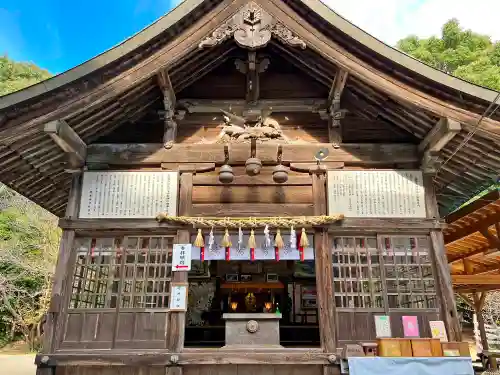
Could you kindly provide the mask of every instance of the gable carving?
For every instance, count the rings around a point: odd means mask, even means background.
[[[306,48],[306,43],[283,24],[275,19],[257,4],[252,1],[244,6],[231,18],[205,38],[199,43],[199,48],[212,47],[217,45],[233,37],[239,46],[252,50],[264,47],[268,44],[273,36],[284,43],[295,47]]]

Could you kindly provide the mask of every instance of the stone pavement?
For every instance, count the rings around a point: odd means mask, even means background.
[[[17,354],[10,355],[4,354],[0,354],[0,374],[11,375],[35,375],[36,371],[36,368],[34,364],[34,354],[22,355],[15,355]]]

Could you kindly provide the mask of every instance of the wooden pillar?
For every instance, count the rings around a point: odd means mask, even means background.
[[[75,230],[63,230],[62,233],[53,282],[51,294],[51,299],[45,322],[42,344],[42,353],[54,353],[58,346],[63,334],[64,326],[64,317],[67,310],[69,291],[70,278],[72,274],[74,255],[71,250],[73,245],[75,234]],[[72,183],[67,204],[65,218],[76,218],[78,214],[81,186],[81,173],[75,173],[72,177]]]
[[[185,322],[186,312],[170,312],[170,324],[169,324],[167,341],[169,350],[177,353],[183,350],[185,338]],[[189,172],[185,172],[180,175],[180,187],[178,213],[179,216],[189,216],[192,210],[193,173]],[[177,243],[190,243],[190,232],[186,229],[182,229],[177,232]],[[188,277],[187,272],[173,272],[172,281],[176,283],[188,283]]]
[[[55,352],[61,342],[64,331],[66,313],[68,308],[68,303],[70,292],[69,286],[71,281],[76,253],[72,251],[75,235],[75,230],[63,230],[61,237],[59,251],[53,280],[50,303],[46,318],[42,340],[42,353],[50,354]],[[72,182],[65,214],[65,218],[76,218],[78,214],[81,189],[81,173],[74,173],[72,177]],[[37,367],[36,375],[52,375],[56,371],[52,368]]]
[[[484,320],[482,313],[487,292],[482,292],[480,297],[475,291],[472,295],[473,297],[473,307],[475,311],[478,323],[478,326],[481,340],[481,344],[484,351],[489,352],[489,345],[486,332]],[[489,357],[490,363],[490,367],[495,370],[498,367],[497,362],[495,357]]]
[[[330,247],[327,230],[317,228],[314,232],[315,261],[316,283],[320,338],[321,346],[324,352],[335,353],[337,344],[336,339],[335,306],[333,283],[332,253]],[[320,170],[312,172],[312,184],[314,204],[314,215],[326,215],[327,211],[326,200],[326,179],[325,170]]]
[[[451,341],[461,341],[462,335],[459,323],[458,316],[450,272],[446,252],[443,234],[441,229],[435,229],[430,231],[430,236],[433,258],[436,266],[437,278],[441,299],[441,312],[444,323]],[[439,213],[432,175],[424,174],[425,201],[428,218],[439,219]]]

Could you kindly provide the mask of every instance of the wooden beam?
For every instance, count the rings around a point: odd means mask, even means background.
[[[87,152],[87,146],[83,140],[79,136],[64,120],[55,120],[45,124],[44,130],[63,151],[68,154],[71,167],[82,167],[85,163]]]
[[[272,108],[273,112],[318,112],[318,110],[327,108],[327,101],[323,98],[305,98],[303,99],[262,99],[250,104],[245,100],[221,100],[199,99],[180,99],[177,103],[177,107],[186,109],[188,113],[213,113],[220,114],[222,109],[227,111],[231,111],[235,113],[242,113],[248,110],[260,110]]]
[[[177,130],[177,124],[174,119],[175,113],[176,100],[176,96],[168,74],[166,70],[161,70],[157,75],[157,80],[160,87],[163,93],[164,113],[164,130],[163,141],[164,145],[169,145],[174,142],[175,142]]]
[[[488,241],[491,247],[500,251],[500,239],[487,228],[489,227],[484,227],[479,230],[479,231]]]
[[[468,224],[464,223],[464,227],[460,229],[456,229],[456,230],[452,232],[448,229],[444,235],[446,244],[448,244],[479,231],[483,228],[488,227],[496,223],[500,222],[500,210],[490,215],[484,219],[480,221]]]
[[[461,124],[456,121],[446,117],[439,120],[437,124],[433,127],[421,142],[418,147],[419,152],[423,152],[427,150],[433,152],[438,152],[442,150],[450,140],[454,138],[461,130]]]
[[[500,285],[500,275],[451,275],[452,280],[453,284],[472,285]]]
[[[200,163],[200,161],[221,165],[225,162],[224,145],[217,145],[175,144],[169,149],[165,149],[163,144],[96,144],[88,146],[87,164],[121,166],[162,164],[162,162],[179,163]],[[283,154],[282,159],[284,163],[309,163],[314,162],[314,155],[320,148],[327,148],[329,152],[328,162],[344,162],[351,165],[381,165],[388,166],[401,163],[419,163],[415,144],[343,144],[340,148],[335,148],[330,144],[319,144],[291,145],[287,144],[283,145]],[[229,164],[234,165],[243,165],[250,156],[250,146],[246,144],[230,144],[229,149]],[[264,144],[257,147],[257,157],[261,159],[263,163],[272,165],[277,163],[277,144]]]
[[[329,142],[333,143],[338,145],[342,143],[342,130],[340,121],[343,116],[343,113],[340,109],[341,97],[344,90],[348,75],[347,71],[339,68],[332,83],[332,86],[330,90],[328,99],[329,123]]]
[[[337,223],[323,226],[333,233],[359,232],[389,232],[391,233],[403,231],[410,233],[416,233],[425,234],[434,229],[442,229],[442,223],[433,219],[389,219],[371,218],[367,219],[355,218],[345,218]],[[147,219],[81,219],[61,218],[58,225],[62,229],[74,230],[78,232],[85,231],[131,231],[135,230],[153,232],[155,233],[169,231],[174,231],[188,227],[193,227],[189,225],[162,223],[157,222],[155,218]],[[312,207],[312,204],[302,206]],[[253,209],[258,212],[258,207]],[[240,208],[246,207],[242,204]]]
[[[120,352],[107,351],[101,352],[97,351],[87,352],[82,351],[74,353],[68,352],[60,352],[48,355],[48,365],[53,367],[76,366],[152,366],[172,366],[171,360],[173,356],[178,358],[177,365],[183,366],[240,364],[255,365],[327,365],[337,358],[336,352],[326,353],[316,348],[302,349],[291,348],[276,350],[271,349],[265,350],[249,350],[199,349],[193,350],[188,348],[181,352],[170,352],[166,350],[118,351]],[[40,364],[44,354],[36,356],[35,363]]]

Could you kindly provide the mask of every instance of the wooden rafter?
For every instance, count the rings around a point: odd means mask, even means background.
[[[73,129],[63,120],[57,120],[49,122],[45,125],[44,130],[53,140],[68,156],[70,165],[77,168],[84,166],[87,153],[87,146]]]
[[[449,142],[460,132],[461,128],[460,123],[456,121],[449,118],[441,118],[438,122],[419,144],[418,148],[419,152],[431,151],[432,152],[440,152],[446,145]]]

